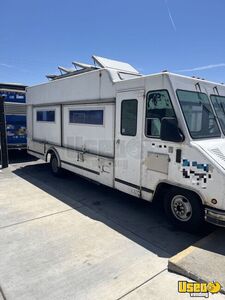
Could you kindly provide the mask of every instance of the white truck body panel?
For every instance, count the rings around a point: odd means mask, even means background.
[[[35,86],[27,89],[27,94],[30,100],[32,96],[32,105],[37,105],[49,103],[61,103],[88,100],[95,100],[106,99],[115,97],[115,89],[112,84],[112,81],[110,77],[110,74],[107,70],[103,69],[101,70],[97,70],[87,73],[81,74],[77,76],[68,77]]]
[[[64,105],[63,108],[63,144],[66,148],[82,150],[86,150],[92,153],[99,154],[109,157],[114,157],[114,138],[115,116],[115,103],[105,103],[101,105],[97,104],[82,104]],[[92,125],[87,126],[86,124],[74,124],[69,122],[69,111],[74,109],[79,110],[93,110],[102,109],[104,113],[103,125],[100,126]]]
[[[58,105],[56,106],[46,106],[42,108],[37,108],[37,107],[33,109],[33,138],[34,140],[46,143],[52,143],[56,145],[60,145],[60,106]],[[36,117],[37,110],[40,111],[46,111],[50,109],[55,111],[55,122],[37,122]]]

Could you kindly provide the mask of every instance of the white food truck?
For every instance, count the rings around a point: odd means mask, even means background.
[[[61,169],[66,169],[103,184],[148,201],[162,201],[167,215],[172,222],[184,229],[195,229],[205,221],[225,227],[225,87],[221,84],[211,82],[201,79],[182,76],[170,73],[166,71],[158,74],[143,76],[129,64],[93,56],[95,64],[91,65],[73,62],[77,69],[66,69],[60,66],[61,75],[48,75],[49,82],[27,88],[27,102],[28,152],[50,163],[52,171],[55,175],[60,174]]]

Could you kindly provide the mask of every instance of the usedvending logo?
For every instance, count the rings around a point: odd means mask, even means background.
[[[221,289],[221,284],[218,282],[212,281],[214,282],[204,283],[193,282],[183,281],[178,281],[178,292],[182,294],[187,293],[189,293],[191,297],[203,297],[208,298],[210,293],[213,294],[219,293]]]

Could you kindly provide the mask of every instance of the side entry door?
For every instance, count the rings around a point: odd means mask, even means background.
[[[138,197],[140,196],[141,163],[143,120],[143,108],[144,90],[135,90],[137,91],[118,92],[116,99],[116,123],[115,146],[115,188]]]

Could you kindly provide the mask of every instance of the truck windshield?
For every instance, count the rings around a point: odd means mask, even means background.
[[[224,96],[212,95],[211,96],[211,100],[215,109],[216,113],[220,123],[223,132],[225,135],[225,98]]]
[[[195,139],[207,138],[216,137],[220,137],[221,135],[217,122],[207,95],[203,93],[199,92],[186,91],[182,90],[177,90],[177,94],[184,116],[185,120],[190,133],[191,137]]]

